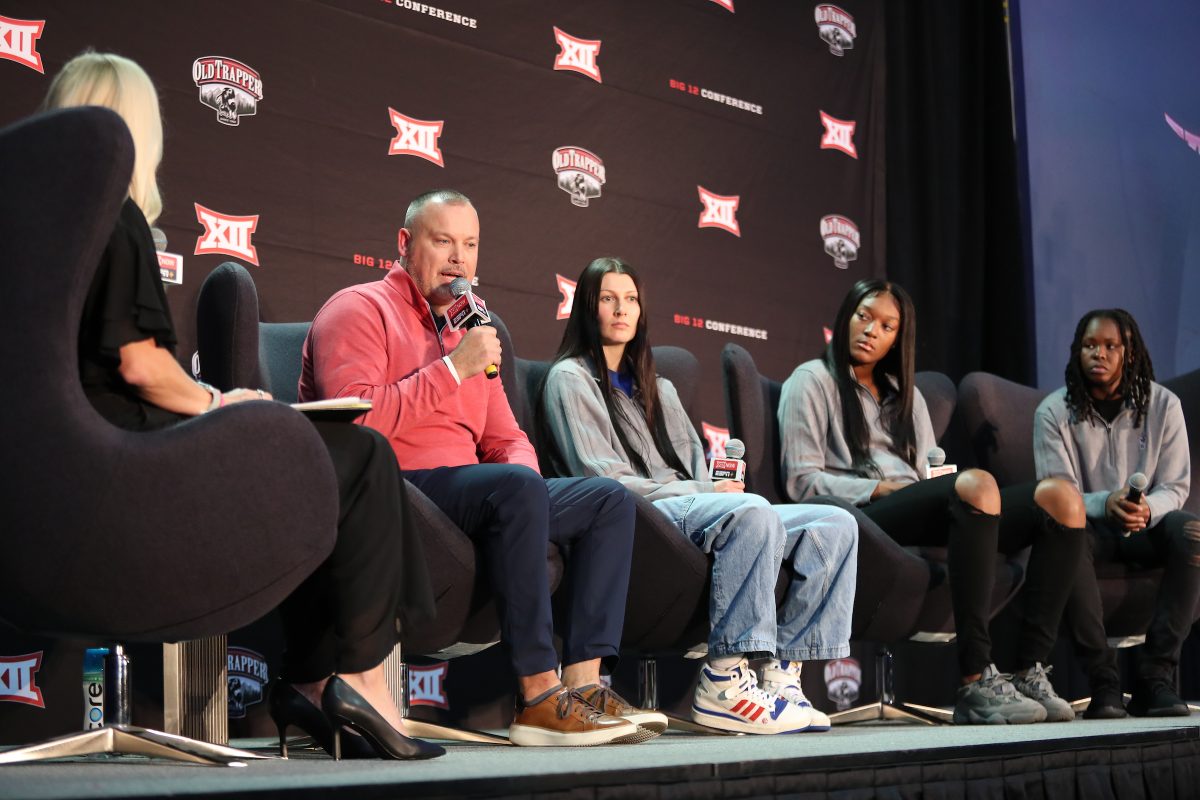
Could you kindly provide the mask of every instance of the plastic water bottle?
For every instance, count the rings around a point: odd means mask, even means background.
[[[89,648],[85,651],[83,660],[82,683],[84,707],[83,720],[83,730],[92,730],[104,726],[104,663],[109,649],[105,647]]]

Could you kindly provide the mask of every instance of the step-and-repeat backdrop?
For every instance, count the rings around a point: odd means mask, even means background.
[[[234,259],[252,271],[267,321],[309,320],[328,296],[346,285],[378,280],[396,258],[396,234],[409,198],[429,188],[458,188],[474,200],[482,223],[478,293],[507,321],[521,357],[548,359],[558,345],[579,272],[594,257],[617,254],[643,273],[652,340],[691,349],[702,361],[705,383],[701,411],[710,443],[720,445],[725,428],[718,353],[730,340],[749,348],[765,374],[778,378],[820,351],[837,304],[854,280],[884,274],[884,48],[881,0],[781,3],[774,0],[434,0],[215,0],[200,4],[149,1],[100,3],[0,1],[0,125],[34,112],[61,64],[86,48],[116,52],[142,63],[159,88],[165,127],[163,265],[186,363],[194,350],[194,304],[201,281],[218,263]],[[60,667],[25,640],[0,639],[0,714],[19,706],[51,711],[50,675],[62,683],[63,720],[79,720],[78,650]],[[256,699],[268,667],[237,652],[238,697]]]

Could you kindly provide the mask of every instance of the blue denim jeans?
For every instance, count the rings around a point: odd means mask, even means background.
[[[707,493],[660,499],[653,502],[695,544],[714,557],[710,612],[709,655],[722,656],[764,651],[780,658],[800,661],[848,656],[857,567],[857,524],[850,512],[831,506],[797,504],[773,505],[757,494]],[[791,578],[783,604],[776,613],[774,590],[781,565],[787,562]]]

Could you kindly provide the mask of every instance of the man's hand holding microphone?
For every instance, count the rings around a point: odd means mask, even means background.
[[[446,311],[447,326],[453,330],[466,329],[466,333],[449,356],[461,381],[482,372],[491,380],[498,375],[498,366],[501,362],[502,350],[496,329],[490,323],[490,316],[483,301],[472,293],[470,283],[463,278],[455,278],[450,285],[450,292],[457,299]]]

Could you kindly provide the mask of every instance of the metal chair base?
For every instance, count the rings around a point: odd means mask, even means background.
[[[429,722],[405,716],[404,722],[406,734],[414,737],[426,739],[436,739],[483,744],[513,746],[510,740],[505,737],[475,730],[458,728]]]
[[[416,737],[483,744],[511,746],[511,742],[505,737],[474,730],[454,727],[413,718],[409,716],[408,693],[409,682],[408,665],[404,658],[402,645],[398,642],[383,663],[385,676],[392,697],[403,717],[407,734]],[[480,646],[463,646],[483,648],[490,645]]]
[[[658,710],[657,675],[657,662],[655,656],[642,656],[639,661],[639,707],[651,710]],[[688,718],[666,713],[668,720],[668,730],[702,735],[725,736],[737,736],[742,734],[717,729],[701,725]]]
[[[915,722],[928,725],[938,725],[952,723],[952,712],[946,709],[913,704],[889,703],[882,701],[875,702],[829,715],[831,724],[836,725],[852,724],[862,722],[897,721]]]
[[[136,755],[213,766],[244,767],[249,760],[271,759],[271,757],[229,747],[207,743],[185,737],[129,725],[110,725],[90,731],[67,735],[0,753],[0,764],[13,764],[105,754]]]
[[[929,725],[951,724],[953,720],[953,712],[945,708],[906,703],[896,701],[894,689],[894,658],[889,646],[880,646],[876,656],[876,682],[880,696],[879,700],[865,705],[830,714],[830,722],[835,725],[853,724],[860,722],[903,721],[917,722]]]

